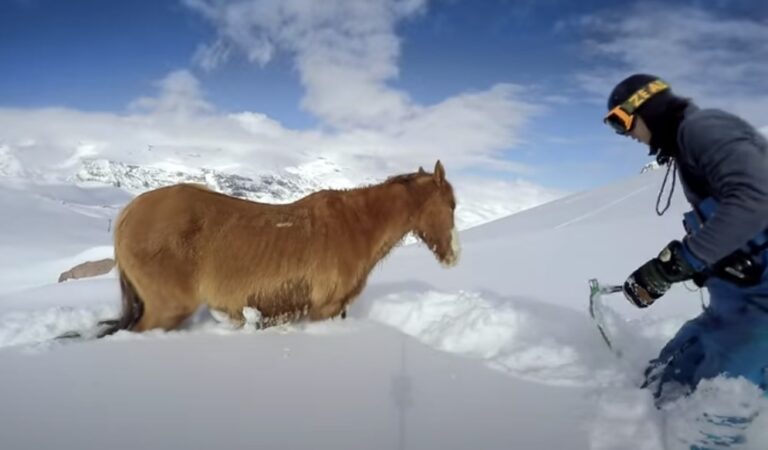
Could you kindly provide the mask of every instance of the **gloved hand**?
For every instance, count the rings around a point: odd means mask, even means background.
[[[637,269],[628,277],[623,286],[624,296],[637,307],[644,308],[649,306],[668,291],[673,283],[684,281],[693,278],[697,272],[691,261],[694,256],[678,241],[672,241],[663,249],[657,257],[650,260]]]

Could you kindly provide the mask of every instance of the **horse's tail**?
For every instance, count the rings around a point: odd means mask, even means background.
[[[139,320],[142,316],[144,311],[144,306],[143,301],[138,294],[135,288],[124,272],[120,269],[119,274],[122,302],[122,313],[120,318],[116,320],[109,320],[100,322],[101,325],[108,325],[108,327],[100,331],[97,337],[100,338],[113,334],[120,330],[130,330]]]

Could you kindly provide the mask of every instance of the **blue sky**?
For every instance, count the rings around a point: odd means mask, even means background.
[[[5,0],[0,5],[0,107],[35,111],[47,107],[61,107],[84,113],[130,114],[138,99],[158,95],[158,82],[177,70],[187,74],[182,96],[190,93],[216,115],[249,111],[261,113],[293,132],[345,133],[345,143],[380,126],[390,143],[402,111],[424,110],[468,93],[482,93],[500,104],[481,117],[493,118],[499,113],[520,114],[519,120],[502,120],[455,152],[478,148],[472,159],[454,158],[471,174],[513,179],[519,177],[549,188],[575,190],[590,188],[637,173],[647,159],[644,147],[613,135],[601,122],[605,97],[617,80],[638,70],[665,76],[681,93],[693,96],[704,106],[723,107],[744,115],[760,128],[768,124],[759,111],[768,111],[768,7],[764,1],[681,1],[652,4],[645,2],[535,0],[361,0],[371,12],[348,13],[347,1],[290,0],[294,10],[272,1],[160,0],[111,1],[89,0]],[[343,36],[360,39],[363,52],[382,51],[380,57],[368,57],[352,42],[339,53],[333,44],[319,45],[305,37],[323,27],[344,29],[361,21],[370,26]],[[486,97],[473,101],[461,101],[423,120],[433,126],[408,142],[422,143],[455,125],[434,123],[446,116],[459,120]],[[336,84],[322,59],[329,55],[346,63]],[[335,102],[347,81],[363,105]],[[382,116],[364,108],[366,101],[381,107]],[[497,85],[512,86],[512,91],[490,92]],[[439,148],[425,150],[424,156],[440,156]],[[247,6],[239,20],[233,9]],[[298,23],[296,33],[284,29]],[[387,50],[394,40],[396,51]],[[355,119],[370,112],[371,118]]]

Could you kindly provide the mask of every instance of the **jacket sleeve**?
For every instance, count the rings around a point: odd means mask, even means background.
[[[708,264],[713,264],[745,244],[754,236],[768,227],[768,155],[764,140],[758,138],[755,131],[738,119],[725,115],[709,115],[693,119],[681,129],[681,145],[684,153],[700,171],[719,203],[713,215],[696,234],[686,239],[686,244],[694,255]]]

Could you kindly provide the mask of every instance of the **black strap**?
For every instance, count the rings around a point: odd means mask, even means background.
[[[670,191],[667,199],[666,204],[663,210],[659,211],[659,207],[663,193],[665,189],[670,171],[672,171],[675,164],[675,158],[670,158],[668,165],[667,171],[664,178],[662,185],[657,198],[656,209],[657,215],[662,216],[669,208],[671,204],[671,200],[673,195],[676,182],[676,171],[673,172],[672,183]]]

